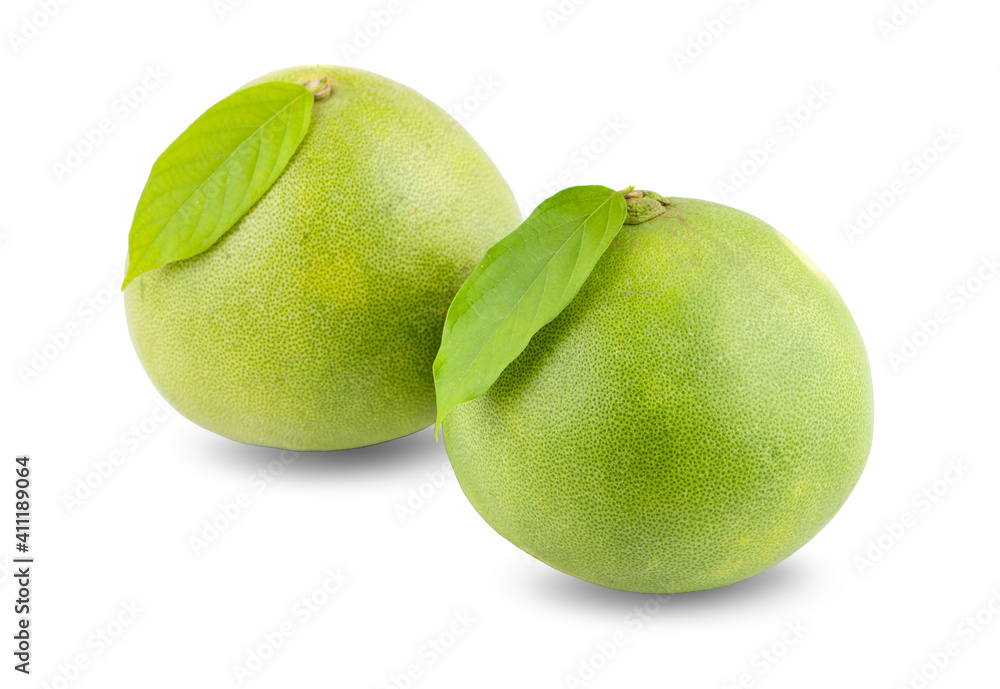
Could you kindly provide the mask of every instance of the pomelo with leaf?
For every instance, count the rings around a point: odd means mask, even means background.
[[[606,587],[645,593],[677,593],[721,587],[751,577],[782,561],[814,537],[844,504],[865,467],[873,433],[873,391],[866,349],[854,320],[828,277],[782,234],[750,214],[710,202],[591,187],[563,191],[541,205],[523,225],[493,248],[458,294],[449,314],[435,371],[444,442],[461,487],[477,511],[500,535],[555,569]]]
[[[124,302],[132,341],[145,370],[165,399],[186,417],[209,430],[245,443],[297,450],[334,450],[368,445],[410,434],[433,423],[435,405],[432,366],[448,304],[488,247],[517,226],[521,215],[510,189],[489,157],[451,116],[415,91],[378,75],[345,67],[313,66],[280,70],[256,79],[205,113],[158,159],[141,198],[131,232]]]

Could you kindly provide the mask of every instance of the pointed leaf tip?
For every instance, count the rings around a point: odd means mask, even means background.
[[[276,181],[307,132],[314,96],[304,85],[282,82],[268,82],[238,91],[213,106],[188,127],[157,159],[138,203],[130,231],[127,270],[122,286],[123,290],[138,276],[169,263],[194,256],[210,248]]]

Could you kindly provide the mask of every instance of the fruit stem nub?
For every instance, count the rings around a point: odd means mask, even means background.
[[[627,202],[627,215],[624,224],[629,225],[637,225],[659,216],[666,212],[669,203],[659,195],[652,192],[636,190],[625,194],[625,198]]]
[[[314,102],[320,102],[329,98],[332,94],[334,90],[334,85],[330,83],[328,77],[324,76],[313,79],[300,83],[308,89],[314,95]]]

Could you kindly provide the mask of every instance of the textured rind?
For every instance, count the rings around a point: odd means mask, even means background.
[[[455,408],[443,423],[446,447],[459,482],[474,507],[497,532],[542,561],[568,574],[611,588],[650,593],[672,593],[716,588],[748,578],[780,562],[810,540],[838,511],[857,482],[867,460],[873,429],[873,397],[869,365],[862,339],[845,304],[826,277],[774,229],[746,213],[705,201],[669,199],[666,213],[641,225],[625,225],[569,307],[538,334],[484,396]]]
[[[218,243],[204,253],[142,275],[125,290],[126,313],[133,344],[150,378],[166,400],[186,417],[211,431],[245,443],[297,450],[334,450],[374,444],[414,432],[434,422],[435,402],[431,368],[449,302],[488,248],[518,225],[521,213],[506,182],[481,148],[448,114],[414,91],[378,75],[342,67],[316,66],[276,71],[246,85],[275,81],[303,82],[326,75],[334,85],[333,95],[315,104],[308,133],[278,180]]]

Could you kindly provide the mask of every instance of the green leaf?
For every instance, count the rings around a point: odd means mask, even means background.
[[[304,85],[281,82],[269,82],[238,91],[209,109],[175,140],[156,161],[138,203],[129,236],[128,266],[122,289],[138,276],[169,263],[194,256],[210,248],[263,194],[276,180],[301,142],[308,128],[314,96]]]
[[[567,188],[545,201],[512,233],[492,247],[458,292],[447,314],[441,345],[433,366],[438,409],[435,431],[453,407],[484,394],[506,368],[525,348],[533,335],[566,307],[582,286],[603,253],[623,225],[627,213],[624,193],[600,186]]]

